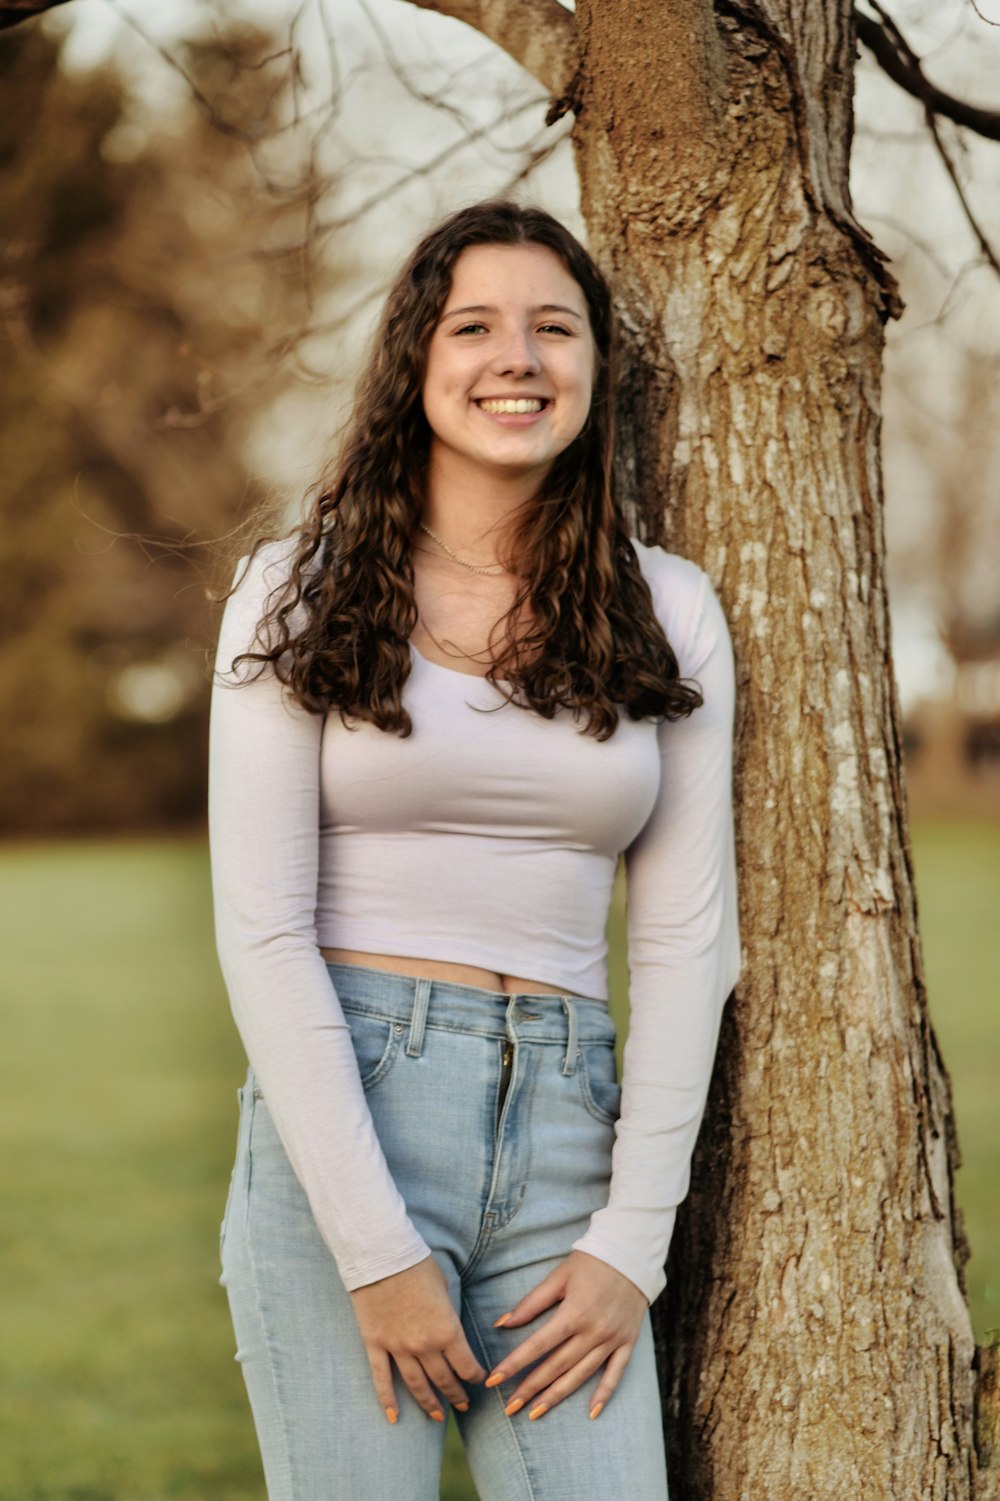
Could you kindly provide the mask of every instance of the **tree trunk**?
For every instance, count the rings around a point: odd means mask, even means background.
[[[738,789],[741,910],[747,970],[725,1024],[712,1097],[655,1324],[663,1361],[672,1497],[724,1501],[967,1498],[974,1494],[972,1333],[963,1295],[964,1240],[952,1193],[956,1151],[949,1082],[927,1017],[889,644],[879,456],[879,391],[883,324],[894,294],[876,253],[849,217],[847,178],[853,54],[849,7],[812,8],[810,21],[700,15],[711,35],[688,54],[720,47],[723,65],[703,69],[704,93],[692,99],[689,55],[676,88],[677,47],[662,48],[642,3],[578,5],[584,59],[576,140],[584,209],[595,251],[613,280],[626,339],[621,458],[642,533],[704,564],[719,588],[733,631],[739,668]],[[643,98],[632,107],[638,55],[643,57]]]
[[[964,1241],[952,1189],[957,1156],[949,1082],[928,1020],[902,777],[900,721],[891,672],[879,455],[882,323],[899,305],[878,253],[851,217],[847,183],[854,53],[849,0],[820,7],[772,0],[751,10],[726,1],[714,16],[707,0],[577,0],[577,72],[559,71],[564,25],[542,77],[578,115],[573,138],[591,247],[613,282],[624,341],[620,445],[623,483],[640,533],[702,563],[718,587],[732,627],[739,669],[738,804],[744,978],[727,1012],[713,1091],[655,1322],[661,1352],[672,1501],[951,1500],[975,1495],[973,1337],[963,1294]],[[481,4],[480,28],[509,45],[496,18],[506,7]]]

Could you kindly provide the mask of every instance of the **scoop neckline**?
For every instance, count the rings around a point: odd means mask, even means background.
[[[451,677],[474,682],[480,682],[492,687],[485,674],[464,672],[458,669],[448,667],[443,664],[438,663],[427,657],[409,640],[410,651],[421,663]],[[498,679],[497,683],[508,683],[506,679]]]

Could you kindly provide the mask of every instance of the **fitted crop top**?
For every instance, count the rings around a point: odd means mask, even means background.
[[[486,680],[435,664],[411,648],[411,671],[402,695],[415,727],[408,738],[298,707],[270,670],[254,679],[255,663],[230,670],[234,656],[251,646],[268,594],[283,581],[289,544],[271,544],[237,569],[238,587],[227,602],[219,641],[211,717],[209,810],[217,948],[237,1027],[283,1145],[348,1290],[410,1267],[429,1254],[389,1174],[363,1092],[348,1029],[321,947],[467,964],[552,985],[569,994],[607,999],[606,923],[618,855],[625,854],[630,1017],[609,1197],[574,1246],[615,1266],[653,1300],[664,1287],[664,1264],[677,1206],[687,1192],[691,1155],[705,1104],[723,1004],[738,977],[739,957],[731,794],[733,663],[726,623],[706,575],[692,563],[634,540],[633,545],[682,675],[697,680],[705,701],[688,719],[660,724],[622,718],[610,739],[600,743],[565,709],[549,720],[509,702]]]

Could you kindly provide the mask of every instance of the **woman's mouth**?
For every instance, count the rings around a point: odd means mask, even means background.
[[[520,416],[540,413],[549,403],[549,398],[533,397],[520,397],[518,398],[487,398],[477,399],[475,403],[484,412],[496,416]]]

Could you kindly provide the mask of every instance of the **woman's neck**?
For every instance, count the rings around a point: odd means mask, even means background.
[[[432,456],[428,471],[427,496],[421,520],[470,562],[491,561],[500,556],[500,549],[506,547],[518,512],[538,493],[540,478],[532,473],[515,475],[485,473],[481,467],[437,460]]]

